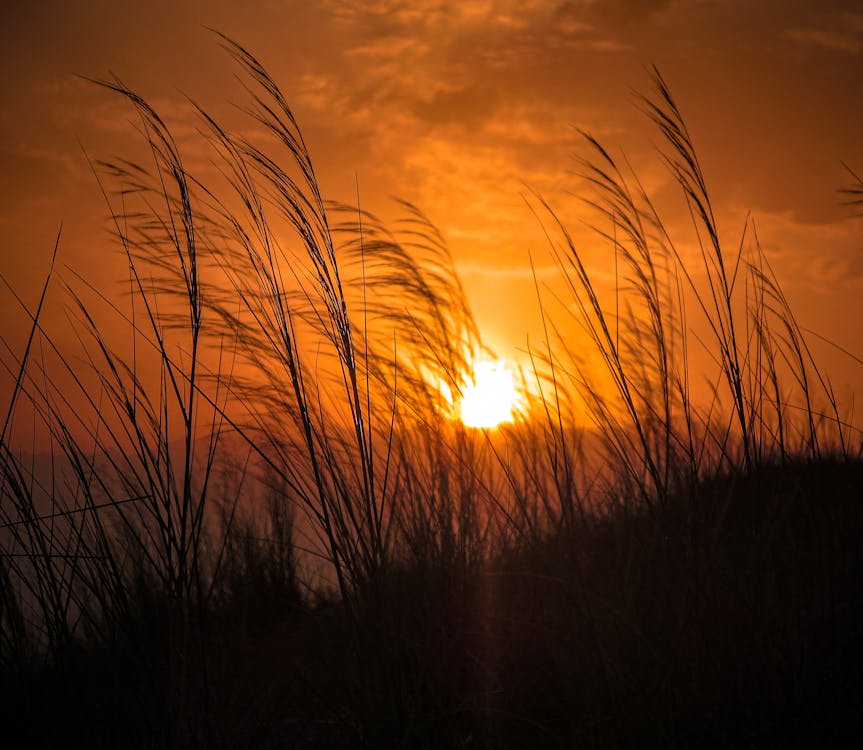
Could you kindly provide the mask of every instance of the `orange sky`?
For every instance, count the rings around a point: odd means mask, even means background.
[[[733,247],[748,210],[754,215],[764,244],[801,321],[863,357],[863,219],[854,217],[835,190],[849,183],[842,161],[863,172],[863,13],[858,2],[643,0],[400,2],[396,0],[234,3],[221,0],[66,3],[3,3],[0,17],[0,271],[33,303],[60,221],[65,223],[60,259],[105,286],[116,279],[118,265],[110,263],[104,205],[80,147],[99,158],[128,153],[130,112],[125,104],[75,77],[115,74],[147,97],[184,137],[194,128],[185,94],[230,117],[227,101],[242,99],[230,63],[204,25],[223,30],[253,51],[279,81],[303,128],[327,196],[352,202],[357,179],[364,207],[387,217],[392,195],[416,203],[438,224],[449,241],[480,324],[490,343],[509,358],[538,332],[528,251],[543,274],[550,263],[541,230],[521,196],[536,189],[578,230],[584,186],[572,172],[581,146],[573,126],[584,128],[627,155],[662,205],[670,205],[669,223],[683,222],[672,184],[653,150],[658,137],[635,107],[632,89],[647,91],[646,65],[657,63],[677,98],[699,151],[723,231]],[[839,391],[861,391],[863,368],[827,351],[826,360]],[[21,322],[7,293],[0,305],[12,328]],[[208,168],[203,154],[187,152],[189,165]]]

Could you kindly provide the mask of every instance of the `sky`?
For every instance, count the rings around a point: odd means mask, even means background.
[[[397,214],[392,196],[414,202],[440,227],[451,249],[484,336],[499,353],[513,359],[539,329],[532,263],[540,281],[554,273],[542,227],[528,204],[541,194],[586,243],[585,184],[576,173],[585,148],[578,129],[586,130],[631,163],[666,214],[668,224],[684,232],[688,218],[657,152],[658,135],[638,109],[636,93],[650,91],[649,66],[658,66],[681,108],[700,156],[724,238],[734,248],[749,214],[801,323],[863,357],[863,223],[837,192],[851,181],[843,163],[863,173],[863,9],[858,1],[632,0],[401,2],[395,0],[237,3],[218,0],[74,3],[38,0],[1,5],[0,17],[0,272],[27,302],[34,304],[60,224],[64,226],[59,260],[102,286],[117,282],[123,271],[107,241],[106,209],[86,159],[125,154],[131,147],[129,107],[84,79],[114,74],[151,102],[182,137],[194,138],[190,98],[230,117],[232,102],[243,98],[231,64],[209,28],[225,32],[252,51],[279,82],[303,129],[326,197],[360,204],[387,219]],[[863,368],[832,349],[823,354],[839,390],[860,391]],[[0,310],[13,328],[22,321],[9,294],[1,295]],[[190,150],[190,163],[206,168],[205,157]],[[596,255],[599,273],[609,256]]]

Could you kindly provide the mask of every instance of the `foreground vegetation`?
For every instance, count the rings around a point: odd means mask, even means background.
[[[85,356],[71,356],[40,323],[53,270],[31,320],[24,350],[7,345],[3,362],[14,386],[2,434],[0,517],[0,703],[8,732],[37,746],[128,747],[501,747],[781,745],[852,740],[861,687],[863,443],[817,364],[750,225],[731,253],[724,247],[692,140],[661,76],[643,107],[666,141],[666,161],[693,215],[693,251],[674,241],[640,183],[588,134],[582,174],[592,186],[598,239],[614,259],[614,288],[599,286],[586,255],[541,195],[534,202],[583,337],[570,341],[558,313],[543,305],[548,340],[531,354],[529,407],[517,423],[488,434],[459,426],[441,393],[462,388],[483,345],[442,238],[416,207],[403,204],[405,219],[389,229],[361,209],[325,202],[298,126],[276,83],[245,49],[221,39],[248,80],[252,130],[234,133],[200,108],[202,131],[221,168],[218,185],[188,171],[169,127],[149,104],[117,81],[97,82],[128,101],[139,119],[149,161],[93,162],[129,272],[127,296],[114,299],[76,275],[64,281]],[[52,449],[47,469],[15,445],[31,421]],[[716,384],[703,399],[693,384],[703,352],[716,368]]]

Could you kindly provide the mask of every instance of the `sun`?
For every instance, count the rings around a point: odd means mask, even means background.
[[[491,428],[506,422],[512,422],[521,397],[517,390],[514,375],[506,366],[502,359],[496,362],[480,361],[473,364],[473,378],[462,387],[457,406],[460,419],[465,426],[475,428]]]

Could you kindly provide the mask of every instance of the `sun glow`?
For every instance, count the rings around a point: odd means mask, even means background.
[[[479,361],[473,365],[474,377],[462,387],[460,397],[457,404],[459,417],[464,425],[475,428],[491,428],[505,422],[513,421],[516,409],[521,398],[517,390],[513,374],[505,365],[502,359],[497,362]]]

